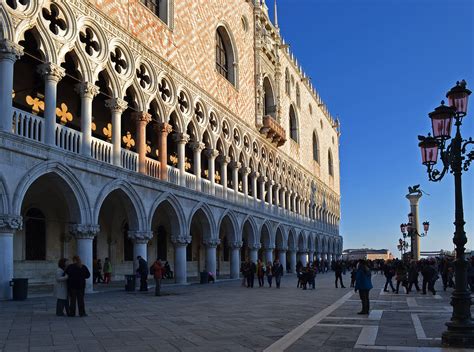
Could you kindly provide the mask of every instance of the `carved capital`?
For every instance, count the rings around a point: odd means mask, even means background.
[[[56,64],[52,63],[44,63],[46,64],[39,65],[37,70],[38,72],[44,79],[53,81],[58,82],[65,76],[65,69],[62,67]]]
[[[110,109],[112,112],[116,112],[121,113],[128,108],[128,103],[122,99],[120,98],[113,98],[105,101],[106,105],[106,107]]]
[[[0,39],[0,60],[8,59],[14,61],[15,61],[20,58],[23,54],[23,47],[18,44],[6,39],[2,39],[1,41]]]
[[[259,243],[250,243],[249,245],[248,243],[248,248],[251,249],[255,250],[255,249],[257,250],[261,248],[261,244]]]
[[[153,232],[149,231],[128,231],[128,238],[132,240],[134,243],[139,244],[147,244],[153,237]]]
[[[11,233],[22,229],[22,225],[23,221],[21,216],[7,215],[0,215],[0,233]]]
[[[92,98],[96,96],[99,92],[100,91],[99,87],[89,82],[82,82],[75,85],[75,90],[81,97],[82,98]]]
[[[205,148],[205,144],[201,142],[192,142],[190,146],[194,152],[202,152]]]
[[[288,251],[288,246],[284,245],[286,246],[280,246],[282,247],[278,249],[281,251]]]
[[[160,123],[159,122],[156,126],[155,124],[155,129],[157,132],[162,134],[162,136],[167,137],[167,135],[173,131],[173,130],[172,126],[168,123],[164,122]]]
[[[184,236],[172,236],[171,239],[172,243],[176,246],[186,246],[190,243],[191,243],[192,238],[190,236],[186,236],[186,235]]]
[[[151,114],[147,113],[149,112],[145,112],[141,111],[143,112],[134,112],[131,114],[132,120],[133,120],[138,123],[149,124],[147,123],[151,122]]]
[[[250,173],[250,177],[253,179],[258,179],[258,178],[260,175],[260,173],[256,171]]]
[[[240,173],[244,175],[244,176],[248,176],[246,175],[250,174],[251,170],[249,167],[243,167],[240,169]]]
[[[203,243],[206,247],[215,248],[220,244],[220,239],[216,239],[213,238],[205,240],[204,239]]]
[[[98,234],[100,230],[100,226],[97,224],[73,224],[72,226],[71,224],[69,229],[71,234],[77,239],[92,239]]]
[[[180,144],[185,144],[189,142],[190,136],[188,134],[184,133],[176,133],[174,138],[177,143]]]
[[[269,245],[265,247],[265,250],[269,251],[270,250],[274,250],[276,248],[275,245]]]
[[[235,169],[239,169],[241,168],[241,164],[240,162],[232,161],[230,164],[231,168]]]
[[[240,249],[242,247],[243,243],[242,241],[232,241],[234,242],[229,242],[229,247],[233,249]]]
[[[218,162],[219,162],[223,164],[229,164],[231,160],[231,158],[227,156],[223,155],[221,155],[217,157]]]
[[[215,159],[219,154],[218,150],[214,149],[205,149],[204,153],[205,153],[206,156],[210,159]]]
[[[260,177],[259,177],[258,181],[259,179],[259,181],[264,183],[268,181],[268,178],[266,176],[262,176]]]

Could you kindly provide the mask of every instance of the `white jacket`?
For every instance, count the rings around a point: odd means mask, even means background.
[[[56,278],[54,286],[54,293],[56,298],[59,299],[63,299],[63,300],[67,299],[67,281],[68,277],[61,268],[57,268],[56,274]]]

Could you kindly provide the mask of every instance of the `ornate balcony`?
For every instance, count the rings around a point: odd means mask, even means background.
[[[272,143],[276,144],[277,147],[282,146],[286,141],[286,132],[284,128],[270,115],[266,115],[263,119],[263,127],[261,127],[260,132],[265,135],[267,139],[270,139]]]

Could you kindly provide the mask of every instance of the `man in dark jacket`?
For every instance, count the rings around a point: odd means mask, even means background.
[[[148,291],[147,281],[148,273],[148,266],[147,261],[140,256],[137,256],[138,263],[139,265],[137,271],[137,272],[140,276],[140,291]]]
[[[283,267],[279,260],[280,259],[276,259],[273,265],[272,271],[275,279],[276,284],[276,288],[280,289],[281,278],[283,274]]]
[[[383,267],[383,270],[386,281],[384,288],[384,292],[389,292],[387,288],[389,284],[393,292],[395,292],[396,291],[393,285],[392,280],[392,279],[395,274],[394,268],[393,267],[391,263],[385,263]]]
[[[429,263],[425,263],[422,269],[422,275],[423,279],[422,286],[422,294],[426,294],[426,289],[428,285],[428,290],[432,292],[435,296],[436,292],[434,288],[434,284],[437,279],[438,274],[436,270],[431,262],[427,262]]]
[[[73,263],[67,267],[65,273],[67,274],[68,278],[67,282],[70,306],[69,309],[69,316],[75,316],[76,310],[76,300],[78,307],[80,317],[88,316],[85,311],[84,295],[85,291],[86,281],[90,276],[90,272],[86,266],[82,264],[81,260],[79,256],[73,256]]]
[[[249,267],[247,279],[247,287],[249,288],[253,288],[254,283],[254,279],[256,271],[256,266],[255,262],[251,261]]]
[[[338,279],[342,288],[345,288],[342,281],[342,273],[343,269],[340,261],[336,262],[335,262],[334,266],[335,276],[335,287],[338,288]]]

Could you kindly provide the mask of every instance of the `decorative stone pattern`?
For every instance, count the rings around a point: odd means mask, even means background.
[[[100,230],[100,226],[99,225],[87,224],[75,224],[70,226],[70,231],[73,236],[77,239],[92,239],[98,234]]]
[[[4,215],[0,215],[0,232],[14,232],[22,229],[23,224],[22,217],[20,216]]]

